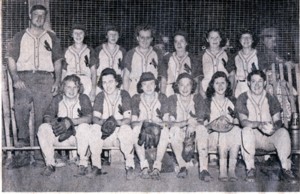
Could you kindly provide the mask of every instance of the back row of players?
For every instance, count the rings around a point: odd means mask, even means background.
[[[118,45],[119,31],[114,25],[107,29],[106,36],[108,41],[94,50],[83,43],[87,31],[83,25],[74,25],[71,32],[74,42],[64,53],[63,81],[60,85],[60,61],[61,57],[59,42],[54,34],[43,29],[47,9],[40,5],[35,5],[30,12],[31,26],[14,37],[12,47],[8,52],[9,68],[14,83],[16,119],[18,128],[18,144],[26,145],[29,136],[28,131],[29,104],[33,98],[37,125],[42,114],[44,122],[42,125],[38,124],[38,140],[46,162],[45,175],[51,175],[55,170],[54,146],[77,145],[80,162],[77,174],[91,177],[102,174],[100,153],[104,144],[114,144],[118,139],[118,144],[125,157],[127,178],[131,180],[134,176],[133,149],[135,149],[140,159],[141,177],[159,179],[162,158],[170,141],[180,169],[176,177],[183,178],[187,176],[186,164],[181,155],[183,140],[187,133],[196,132],[196,142],[199,155],[199,179],[210,182],[211,177],[208,171],[208,145],[215,148],[219,136],[220,172],[219,179],[223,181],[236,181],[235,168],[239,146],[243,144],[242,151],[247,168],[246,181],[255,181],[254,157],[256,147],[269,151],[276,150],[281,161],[283,177],[293,183],[297,183],[292,172],[290,159],[291,147],[289,134],[282,126],[280,115],[280,105],[277,98],[265,92],[266,76],[262,70],[268,69],[270,55],[262,55],[253,48],[256,43],[253,32],[247,31],[241,32],[239,39],[242,49],[233,59],[223,49],[226,41],[219,29],[210,29],[206,34],[207,48],[198,58],[187,52],[187,33],[180,31],[173,34],[175,53],[164,54],[150,45],[153,40],[153,31],[150,25],[138,25],[135,34],[139,46],[127,52]],[[164,126],[161,134],[155,163],[152,172],[145,157],[145,148],[137,144],[139,134],[144,119]],[[62,142],[54,135],[51,124],[58,117],[69,117],[76,127],[76,135]],[[230,132],[219,134],[215,132],[209,134],[207,129],[214,129],[209,123],[220,116],[224,116],[233,123],[237,124]],[[111,114],[116,118],[120,127],[109,137],[104,142],[101,138],[101,125]],[[87,148],[91,151],[92,171],[87,173],[88,160]],[[228,112],[228,107],[237,112],[240,123]],[[59,94],[54,97],[49,97],[49,89],[56,92],[60,86]],[[227,176],[227,151],[230,151],[229,171]],[[266,31],[261,34],[269,36],[272,31]],[[233,91],[238,100],[236,105],[233,97]],[[48,108],[44,108],[47,101],[51,102]],[[157,118],[157,109],[163,114]],[[241,139],[240,125],[243,127]],[[71,126],[67,121],[64,126]],[[56,72],[54,79],[52,72]]]

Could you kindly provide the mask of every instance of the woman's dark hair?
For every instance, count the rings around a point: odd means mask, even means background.
[[[206,48],[209,48],[209,42],[208,44],[207,40],[209,36],[210,32],[218,32],[221,39],[221,41],[219,47],[224,47],[226,44],[227,40],[223,31],[224,30],[222,30],[218,28],[211,28],[205,32],[204,37],[205,40],[204,40]]]
[[[246,34],[250,34],[252,37],[253,42],[251,46],[253,48],[255,48],[259,41],[259,39],[257,35],[252,31],[248,29],[245,28],[243,29],[238,33],[236,43],[238,44],[236,44],[238,48],[238,49],[242,49],[242,44],[241,46],[240,40],[242,36],[242,35]]]
[[[137,84],[137,92],[140,94],[144,92],[142,88],[142,82],[139,81]],[[155,78],[155,83],[156,87],[155,88],[155,92],[159,92],[160,90],[159,85],[159,81],[156,79]]]
[[[231,88],[231,84],[227,76],[224,72],[220,71],[217,71],[212,77],[210,82],[209,83],[208,87],[206,91],[206,95],[208,99],[211,99],[214,95],[215,94],[214,83],[216,79],[221,77],[225,78],[227,85],[227,87],[225,93],[225,97],[229,97],[232,96],[232,92],[233,93]]]
[[[78,88],[78,93],[81,94],[84,92],[84,88],[83,84],[82,84],[80,79],[77,75],[73,74],[71,75],[69,75],[64,78],[60,86],[59,91],[60,94],[64,94],[64,88],[67,81],[72,81],[74,82],[77,87],[78,85],[79,90]]]
[[[197,83],[190,74],[186,73],[181,73],[178,77],[175,83],[173,83],[172,87],[174,91],[174,93],[175,93],[179,94],[179,90],[178,85],[180,80],[184,78],[186,78],[190,79],[192,83],[192,87],[191,94],[195,93],[197,87]]]
[[[107,68],[103,70],[101,74],[97,85],[103,90],[103,76],[112,75],[116,81],[118,83],[116,87],[119,88],[121,87],[122,83],[122,77],[118,74],[117,74],[115,70],[111,68]]]
[[[84,37],[83,42],[84,44],[88,44],[88,39],[89,39],[87,30],[85,26],[83,24],[79,23],[74,23],[71,28],[69,35],[72,41],[74,41],[73,34],[74,30],[82,30],[84,33]]]
[[[140,24],[142,25],[138,25],[135,29],[135,37],[138,37],[141,30],[142,31],[148,31],[148,29],[151,33],[151,37],[154,38],[155,36],[155,31],[153,27],[151,25],[147,24]]]
[[[266,81],[266,74],[261,70],[255,70],[251,72],[250,72],[247,77],[247,80],[250,84],[251,79],[253,75],[258,75],[262,78],[263,78],[264,81]]]

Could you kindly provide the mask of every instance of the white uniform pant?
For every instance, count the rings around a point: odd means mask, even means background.
[[[238,149],[240,145],[240,130],[238,127],[234,127],[230,132],[224,133],[220,133],[214,132],[209,134],[206,128],[202,125],[198,125],[195,129],[188,129],[191,131],[189,132],[196,131],[196,136],[195,140],[196,144],[196,147],[198,151],[199,159],[199,164],[200,171],[204,170],[208,170],[208,151],[217,151],[219,146],[220,159],[227,158],[227,152],[230,151],[230,157],[236,158],[238,153]],[[177,127],[172,127],[170,131],[172,148],[176,157],[179,167],[186,167],[186,163],[182,157],[183,143],[185,136],[185,129]]]
[[[134,161],[133,132],[130,126],[128,125],[122,125],[121,127],[117,127],[113,134],[112,134],[104,140],[101,139],[102,134],[101,130],[101,126],[96,124],[93,124],[90,129],[89,144],[91,153],[91,157],[93,165],[99,167],[97,168],[101,168],[101,155],[100,157],[103,147],[103,146],[108,147],[119,147],[125,158],[125,164],[126,168],[133,167],[134,167]]]
[[[273,151],[277,151],[278,156],[281,162],[282,169],[283,168],[288,170],[291,169],[291,161],[289,157],[291,153],[291,142],[290,137],[288,132],[285,128],[281,128],[277,130],[276,131],[273,135],[269,136],[263,134],[257,129],[253,129],[248,127],[244,127],[242,131],[242,152],[246,165],[246,167],[249,171],[251,168],[255,168],[254,163],[254,158],[256,149],[263,149],[263,150],[272,152]]]
[[[154,163],[153,165],[153,169],[158,169],[159,171],[161,170],[162,162],[163,157],[166,151],[168,145],[170,141],[169,138],[169,129],[166,127],[165,127],[161,130],[160,139],[157,148],[156,158]],[[141,129],[141,125],[140,125],[133,127],[134,137],[134,144],[136,151],[137,154],[139,158],[140,162],[141,169],[148,168],[149,168],[149,164],[145,156],[145,150],[144,145],[140,146],[138,144],[138,139]]]
[[[79,164],[82,165],[87,166],[88,161],[88,157],[86,155],[88,146],[87,141],[89,137],[87,135],[87,131],[89,131],[89,124],[84,123],[79,125],[75,127],[76,131],[76,135],[70,137],[64,141],[63,142],[59,142],[58,140],[59,136],[55,137],[54,132],[53,134],[52,126],[48,123],[43,123],[39,128],[37,134],[42,153],[43,153],[46,165],[55,165],[55,159],[54,157],[55,151],[54,147],[60,147],[77,146],[77,149],[80,160]]]

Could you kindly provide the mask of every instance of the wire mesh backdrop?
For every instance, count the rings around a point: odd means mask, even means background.
[[[65,48],[72,43],[69,32],[73,22],[81,22],[86,25],[88,32],[88,43],[94,47],[105,41],[104,29],[106,24],[117,24],[123,33],[118,43],[127,49],[131,48],[137,44],[134,37],[134,30],[136,26],[142,23],[148,23],[154,26],[156,30],[156,43],[160,34],[165,34],[171,36],[175,31],[179,29],[187,31],[189,35],[189,51],[195,54],[202,50],[204,43],[203,33],[211,27],[223,28],[233,47],[235,47],[236,35],[240,29],[245,27],[253,30],[258,33],[262,27],[266,27],[273,26],[278,28],[280,37],[278,43],[277,48],[280,55],[286,58],[292,59],[297,62],[299,61],[299,0],[293,0],[200,0],[100,0],[50,0],[50,19],[52,28],[61,40],[62,47]],[[3,36],[4,44],[3,52],[6,51],[5,43],[18,31],[22,30],[28,26],[28,5],[27,0],[4,0],[2,14],[3,18]]]

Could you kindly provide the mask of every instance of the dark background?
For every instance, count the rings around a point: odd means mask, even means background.
[[[189,51],[195,54],[201,51],[204,44],[203,39],[203,33],[211,27],[216,27],[223,28],[233,47],[235,46],[237,32],[242,28],[246,27],[258,32],[264,27],[274,26],[278,28],[280,37],[277,49],[281,56],[287,58],[288,56],[295,61],[299,61],[299,0],[193,0],[90,0],[50,0],[50,19],[52,28],[61,40],[62,47],[65,48],[72,43],[69,32],[73,22],[81,22],[85,24],[88,30],[88,42],[91,46],[95,47],[105,40],[104,31],[106,24],[116,24],[120,26],[122,33],[119,43],[128,50],[136,44],[134,37],[134,28],[141,23],[148,23],[154,26],[156,30],[156,44],[160,34],[168,34],[170,37],[176,30],[181,29],[187,31],[189,35]],[[28,26],[28,4],[27,0],[6,0],[2,2],[3,30],[4,54],[6,50],[6,44],[14,34]]]

